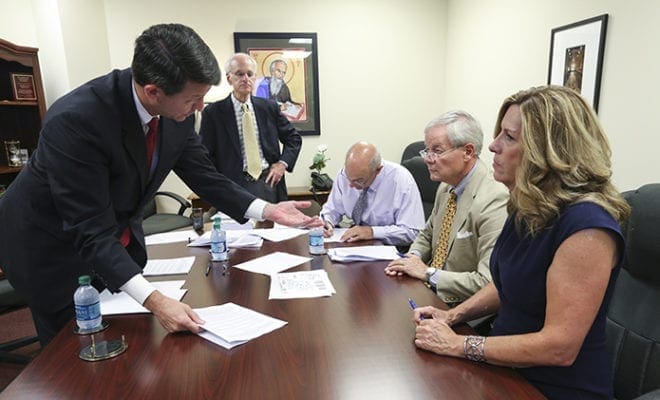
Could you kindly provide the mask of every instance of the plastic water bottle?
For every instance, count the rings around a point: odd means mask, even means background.
[[[324,246],[323,233],[323,227],[314,227],[309,232],[309,251],[311,255],[316,255],[327,254]]]
[[[228,251],[226,243],[226,232],[221,229],[221,217],[217,216],[213,216],[213,228],[211,234],[211,255],[213,261],[226,261],[228,258]]]
[[[91,279],[89,275],[83,275],[78,278],[79,286],[74,294],[74,301],[77,324],[80,330],[89,330],[97,327],[101,324],[102,318],[100,310],[100,302],[99,293],[94,287],[90,285]]]

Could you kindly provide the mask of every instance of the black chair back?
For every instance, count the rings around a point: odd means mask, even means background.
[[[401,160],[402,165],[404,161],[419,155],[419,151],[423,150],[425,147],[424,141],[418,141],[411,143],[404,149]]]
[[[402,165],[410,171],[418,187],[421,197],[425,215],[425,219],[428,219],[433,209],[436,193],[440,182],[431,181],[428,169],[423,159],[418,155],[417,155],[402,162]]]
[[[608,313],[607,326],[607,345],[613,360],[614,388],[615,397],[620,400],[634,399],[643,394],[648,393],[644,398],[660,398],[660,184],[647,184],[636,190],[623,193],[624,197],[632,207],[632,213],[624,228],[626,243],[626,250],[624,266],[618,277]]]

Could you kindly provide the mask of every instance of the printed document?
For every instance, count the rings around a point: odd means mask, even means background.
[[[284,299],[321,297],[330,296],[336,292],[325,270],[313,270],[311,271],[303,271],[287,273],[281,273],[271,276],[271,284],[270,288],[269,299]]]
[[[200,326],[204,329],[198,334],[204,338],[225,348],[229,349],[282,327],[287,324],[287,322],[268,316],[230,302],[222,305],[200,308],[194,310],[206,323]]]
[[[143,271],[143,276],[165,275],[184,274],[188,274],[195,261],[195,256],[190,256],[188,257],[184,257],[168,259],[160,259],[148,260]]]
[[[372,246],[367,246],[345,247],[328,249],[327,253],[331,260],[340,262],[363,261],[386,260],[392,260],[400,258],[398,254],[395,246],[379,245]]]

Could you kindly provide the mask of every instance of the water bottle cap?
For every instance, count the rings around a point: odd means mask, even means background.
[[[81,285],[85,285],[90,284],[91,280],[91,279],[89,275],[83,275],[78,278],[78,283]]]

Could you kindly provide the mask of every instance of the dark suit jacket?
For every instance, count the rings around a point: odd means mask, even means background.
[[[247,181],[243,169],[243,161],[236,117],[230,95],[224,99],[209,105],[203,110],[200,131],[203,144],[208,148],[211,158],[219,171],[242,186],[246,186]],[[292,172],[301,148],[302,138],[292,125],[280,111],[277,102],[252,96],[251,101],[253,105],[259,133],[259,141],[263,154],[269,165],[281,160],[288,164],[287,171]],[[286,185],[284,177],[277,186],[278,201],[286,200]],[[279,141],[283,144],[281,153]]]
[[[129,70],[117,70],[87,83],[61,98],[52,105],[44,119],[37,150],[0,201],[0,264],[14,287],[27,297],[29,304],[47,312],[59,311],[71,303],[78,275],[94,273],[108,289],[115,291],[136,274],[140,273],[146,259],[144,239],[141,223],[143,206],[152,198],[171,169],[198,194],[235,219],[242,220],[245,212],[254,197],[217,172],[193,128],[192,117],[181,123],[161,117],[159,136],[159,160],[151,181],[147,182],[145,136],[140,123],[132,93],[132,74]],[[128,225],[133,235],[130,255],[123,247],[118,238]]]

